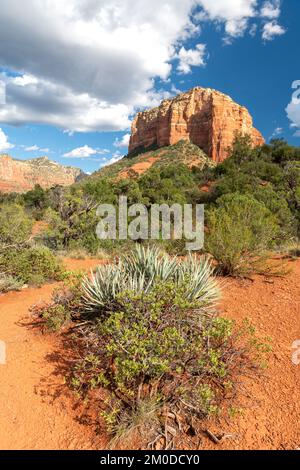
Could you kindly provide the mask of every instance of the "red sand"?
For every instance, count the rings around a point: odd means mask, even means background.
[[[64,383],[63,376],[57,372],[57,365],[54,354],[59,344],[59,339],[55,336],[43,335],[27,327],[30,320],[29,306],[42,300],[48,300],[55,285],[47,285],[40,289],[27,289],[18,293],[11,293],[0,296],[0,340],[5,341],[7,346],[7,365],[0,365],[0,399],[1,403],[0,424],[0,449],[99,449],[105,445],[104,437],[95,433],[94,427],[79,423],[78,418],[80,410],[74,408],[74,400]],[[236,438],[227,440],[219,445],[212,444],[208,438],[203,438],[202,448],[226,449],[295,449],[300,447],[300,367],[292,364],[292,343],[300,337],[300,260],[290,264],[294,272],[282,279],[277,278],[267,282],[261,277],[256,278],[253,283],[248,281],[224,280],[224,297],[221,308],[224,314],[239,321],[248,316],[262,335],[269,335],[274,339],[270,365],[265,377],[246,383],[247,393],[251,399],[243,399],[244,405],[249,406],[245,411],[243,416],[238,417],[230,423],[210,423],[210,430],[219,434],[225,433],[236,434]],[[100,263],[96,260],[69,260],[66,264],[73,269],[89,269]]]

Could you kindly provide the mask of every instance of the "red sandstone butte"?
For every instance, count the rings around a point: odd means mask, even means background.
[[[8,155],[0,155],[0,192],[6,193],[10,193],[14,192],[19,193],[25,192],[34,188],[37,184],[46,189],[57,185],[66,186],[73,184],[84,175],[82,171],[76,168],[63,166],[44,157],[28,160],[20,160],[14,159]]]
[[[214,90],[197,87],[172,99],[162,101],[160,106],[147,111],[138,113],[132,124],[132,132],[129,147],[129,154],[153,147],[161,147],[173,145],[182,140],[189,141],[198,146],[214,161],[220,163],[228,157],[228,149],[232,144],[237,132],[244,135],[249,134],[252,139],[253,146],[261,145],[265,142],[261,133],[253,127],[252,117],[246,108],[237,104],[229,96]]]

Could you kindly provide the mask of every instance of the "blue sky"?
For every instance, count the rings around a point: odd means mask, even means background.
[[[28,0],[28,13],[21,8],[23,0],[1,0],[0,20],[0,153],[8,153],[17,158],[26,159],[44,155],[63,164],[77,166],[90,173],[126,154],[130,122],[136,111],[159,104],[160,100],[196,86],[215,88],[231,96],[235,101],[246,106],[252,114],[255,126],[261,131],[267,140],[272,136],[283,137],[296,146],[300,144],[300,101],[292,98],[293,91],[300,87],[299,54],[297,48],[300,43],[300,0],[217,0],[213,2],[206,0],[136,0],[110,0],[64,0],[63,4],[58,0]]]

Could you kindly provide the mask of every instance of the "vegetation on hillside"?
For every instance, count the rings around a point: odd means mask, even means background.
[[[0,292],[6,292],[21,289],[25,284],[29,284],[38,286],[49,280],[57,280],[62,278],[62,269],[54,254],[46,246],[35,246],[32,236],[33,219],[26,212],[22,206],[14,203],[10,204],[6,202],[0,208]]]
[[[107,168],[68,188],[57,187],[46,191],[39,186],[23,195],[2,195],[0,201],[2,214],[7,213],[6,220],[13,220],[9,212],[23,211],[24,229],[29,229],[29,220],[45,220],[49,229],[37,240],[39,244],[57,252],[83,251],[90,255],[106,252],[112,255],[131,248],[132,241],[100,241],[96,234],[97,219],[96,210],[99,203],[108,203],[117,205],[120,194],[127,196],[129,204],[142,203],[149,207],[153,203],[205,204],[207,229],[205,251],[213,256],[225,274],[242,275],[253,270],[255,265],[252,261],[269,249],[276,249],[289,244],[297,244],[300,232],[300,148],[289,146],[284,140],[274,140],[269,144],[253,149],[248,137],[238,136],[229,153],[230,157],[218,166],[212,165],[202,151],[191,144],[183,142],[169,148],[161,149],[133,158],[125,158],[117,164]],[[141,159],[160,156],[153,166],[140,176],[115,178],[120,171],[131,167],[137,159]],[[183,241],[157,241],[169,253],[185,254]],[[19,233],[18,223],[12,222],[17,228],[13,232]],[[5,231],[5,223],[1,230]]]

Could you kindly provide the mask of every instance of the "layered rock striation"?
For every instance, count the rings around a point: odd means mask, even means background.
[[[214,90],[197,87],[172,99],[163,101],[159,107],[144,112],[138,113],[132,124],[132,130],[129,148],[129,155],[136,154],[143,150],[158,147],[163,147],[175,144],[182,140],[188,141],[200,147],[214,162],[219,163],[225,160],[228,155],[228,149],[232,144],[237,133],[249,134],[254,146],[264,144],[264,139],[261,133],[253,127],[253,120],[247,109],[234,102],[229,96]]]
[[[15,192],[22,193],[32,189],[38,184],[45,189],[58,185],[63,186],[68,186],[74,183],[84,176],[84,173],[79,169],[60,165],[56,162],[50,161],[47,157],[43,157],[24,161],[14,159],[8,155],[0,155],[0,192],[9,193]]]

